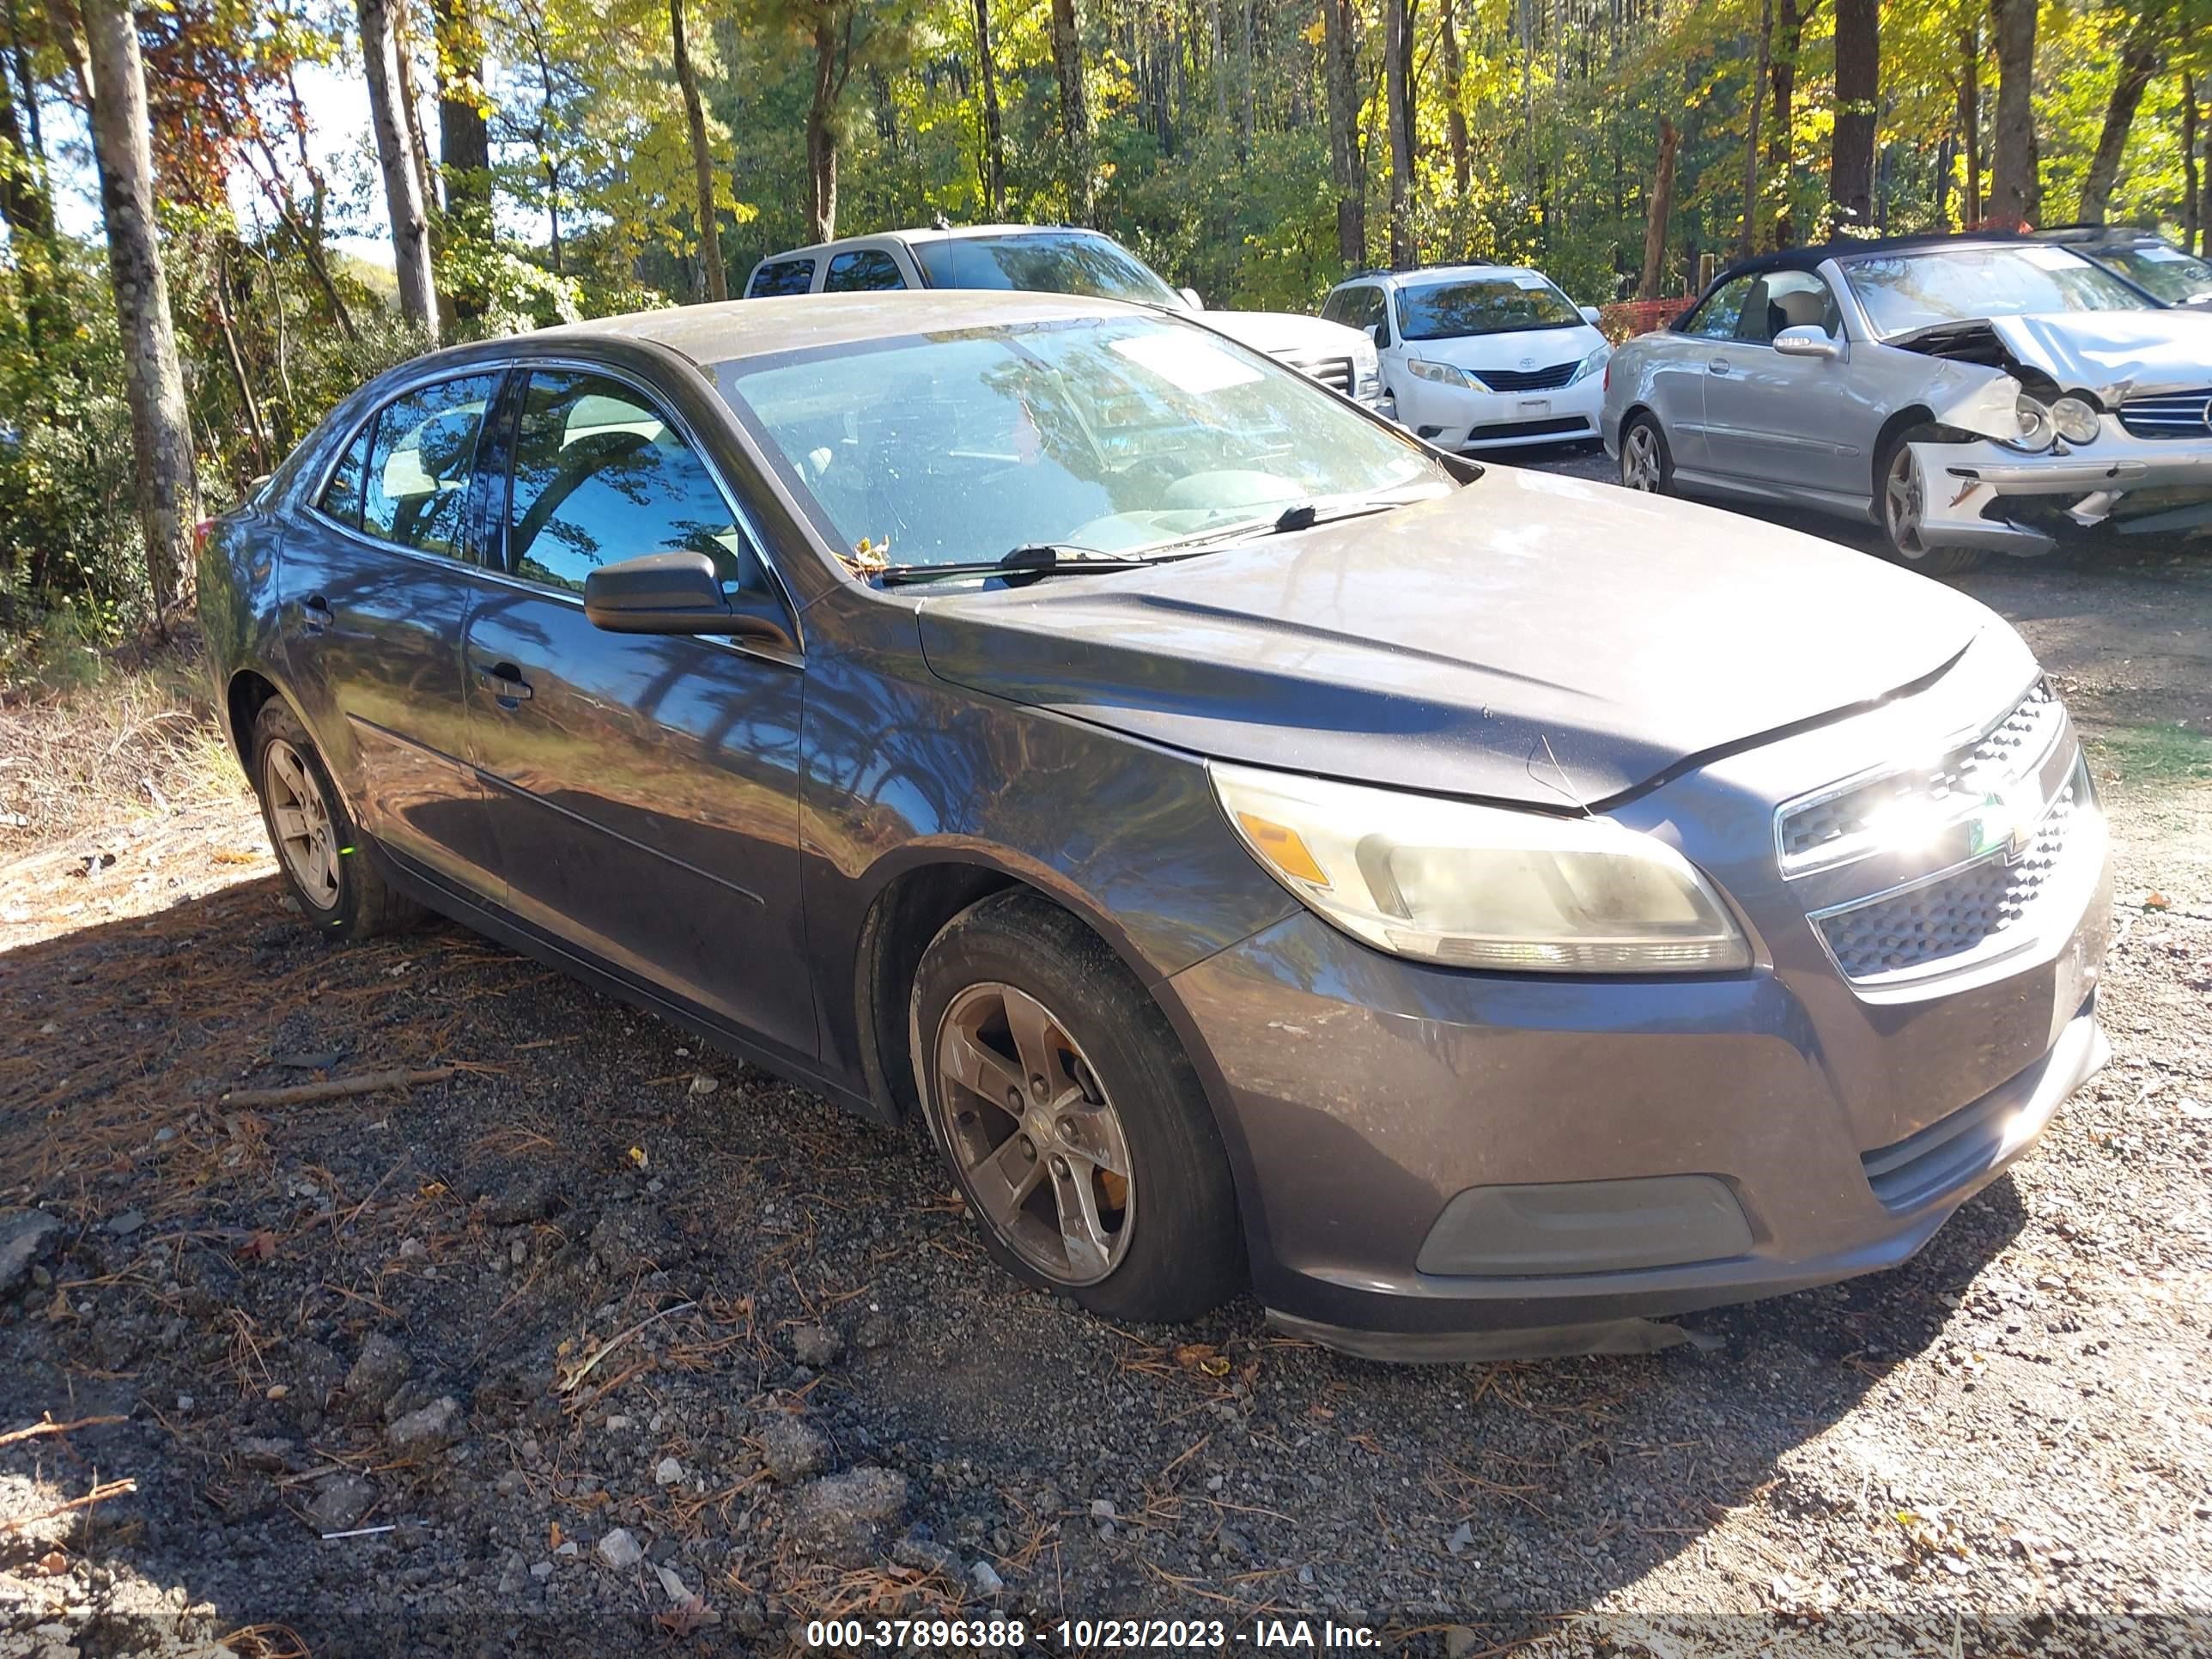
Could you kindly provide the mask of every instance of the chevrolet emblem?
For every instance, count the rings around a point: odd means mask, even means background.
[[[2035,813],[2023,795],[2006,793],[1986,794],[1979,810],[1966,820],[1970,859],[2002,848],[2008,863],[2016,862],[2028,851],[2035,838]]]

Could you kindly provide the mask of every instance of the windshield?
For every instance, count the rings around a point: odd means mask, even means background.
[[[1044,291],[1180,307],[1182,301],[1159,276],[1112,240],[1094,234],[1046,232],[991,236],[922,237],[908,244],[932,286],[944,289]]]
[[[1397,297],[1399,332],[1404,339],[1417,341],[1578,325],[1586,320],[1565,295],[1539,275],[1519,275],[1454,281],[1400,289]]]
[[[2162,243],[2146,243],[2128,246],[2098,249],[2096,256],[2160,300],[2171,304],[2188,304],[2212,298],[2212,263]]]
[[[2062,313],[2143,309],[2142,298],[2118,278],[2062,246],[2033,246],[1962,248],[1881,254],[1847,259],[1841,268],[1878,334],[1891,337],[1939,324],[1970,319]]]
[[[1393,491],[1411,497],[1449,491],[1451,476],[1420,447],[1267,359],[1170,319],[1136,315],[1064,319],[867,341],[724,363],[715,372],[723,394],[775,459],[829,541],[861,563],[931,564],[995,560],[1016,547],[1044,544],[1119,553],[1273,515],[1298,503]]]

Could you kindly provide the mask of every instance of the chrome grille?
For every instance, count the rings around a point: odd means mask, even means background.
[[[2045,682],[2039,681],[2004,718],[1974,741],[1955,748],[1929,768],[1892,774],[1784,812],[1778,830],[1784,872],[1792,875],[1858,855],[1867,849],[1883,814],[1899,810],[1941,809],[1954,799],[1963,807],[1978,802],[1991,784],[2017,779],[2046,752],[2063,720],[2063,706]]]
[[[2212,439],[2212,386],[2149,395],[2126,399],[2118,410],[2121,424],[2131,435],[2146,439]]]
[[[1568,384],[1578,363],[1577,360],[1531,371],[1501,369],[1482,369],[1468,371],[1492,392],[1509,392],[1557,389]]]
[[[1350,357],[1329,357],[1292,361],[1291,366],[1309,377],[1347,396],[1352,395],[1355,388],[1355,372],[1353,362]]]
[[[2056,797],[2027,849],[2014,860],[2001,851],[1934,881],[1820,917],[1816,924],[1840,969],[1854,981],[1927,969],[1982,948],[2024,922],[2065,856],[2082,784],[2078,769],[2075,780]]]

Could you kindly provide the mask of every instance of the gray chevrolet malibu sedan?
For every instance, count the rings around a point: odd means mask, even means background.
[[[1359,1353],[1407,1358],[1642,1345],[1650,1316],[1773,1293],[1900,1263],[2026,1146],[2106,1054],[2093,1015],[2109,905],[2105,829],[2069,719],[2015,632],[1970,599],[1821,542],[1697,506],[1450,458],[1189,319],[1067,296],[955,293],[822,297],[673,309],[436,353],[350,398],[204,546],[203,591],[218,701],[303,914],[338,939],[440,910],[883,1121],[920,1116],[999,1261],[1110,1318],[1183,1321],[1248,1285],[1279,1325]]]

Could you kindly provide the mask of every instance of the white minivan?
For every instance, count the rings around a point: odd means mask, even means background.
[[[1543,274],[1521,266],[1464,265],[1405,271],[1367,271],[1332,289],[1322,308],[1323,318],[1366,332],[1379,351],[1384,398],[1394,398],[1398,420],[1440,447],[1455,451],[1598,441],[1608,346],[1597,327],[1597,309],[1577,306]]]
[[[1127,249],[1101,233],[1077,228],[1023,225],[986,225],[899,230],[846,238],[771,255],[755,267],[744,290],[745,298],[901,289],[1010,289],[1070,293],[1204,313],[1204,323],[1241,343],[1267,355],[1373,410],[1380,399],[1379,356],[1370,337],[1359,331],[1300,313],[1208,310],[1193,289],[1176,289]]]

